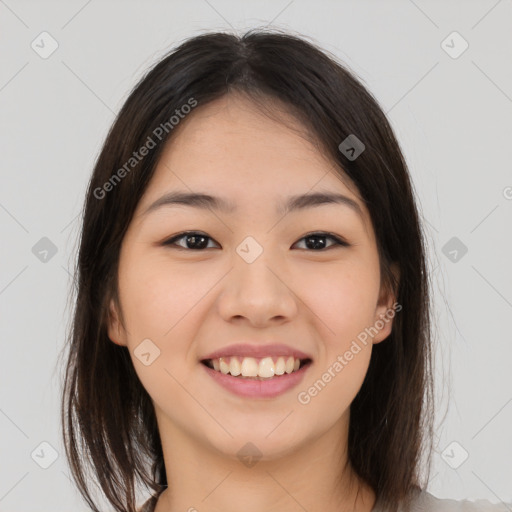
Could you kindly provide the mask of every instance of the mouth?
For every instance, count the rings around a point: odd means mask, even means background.
[[[309,358],[299,358],[292,356],[264,357],[260,358],[252,357],[231,356],[212,359],[204,359],[200,362],[208,368],[216,372],[238,378],[243,379],[266,381],[295,373],[303,369],[313,361]]]
[[[239,397],[253,399],[273,399],[297,386],[303,379],[307,371],[312,365],[312,358],[299,359],[292,356],[280,357],[249,358],[237,356],[221,357],[217,359],[207,359],[201,360],[201,365],[216,384],[222,388]]]

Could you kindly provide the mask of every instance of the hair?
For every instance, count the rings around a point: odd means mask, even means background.
[[[91,492],[88,471],[116,512],[136,512],[136,488],[140,484],[159,494],[168,485],[161,442],[152,401],[135,372],[128,348],[112,343],[107,334],[110,300],[119,306],[117,279],[121,244],[136,207],[152,177],[166,142],[175,134],[168,120],[193,98],[200,107],[231,93],[244,94],[263,108],[277,101],[304,126],[322,152],[333,162],[336,174],[354,184],[368,209],[376,236],[382,283],[394,292],[403,312],[395,316],[392,332],[384,342],[375,345],[365,380],[350,407],[348,459],[355,473],[372,487],[384,509],[396,511],[401,502],[408,503],[412,492],[426,487],[421,480],[421,460],[424,454],[430,473],[433,427],[433,383],[431,354],[430,291],[426,269],[424,237],[405,160],[391,126],[375,98],[343,63],[305,38],[275,30],[252,29],[241,36],[215,31],[192,37],[164,56],[143,76],[127,98],[110,129],[96,162],[86,193],[74,287],[76,298],[66,346],[68,350],[61,407],[62,432],[67,456],[75,483],[92,510],[98,511]],[[338,147],[351,133],[364,143],[364,150],[356,159],[349,159]],[[132,154],[154,137],[156,127],[165,127],[155,148],[134,164]],[[391,271],[394,264],[399,270],[399,278]],[[135,168],[127,173],[127,161]]]

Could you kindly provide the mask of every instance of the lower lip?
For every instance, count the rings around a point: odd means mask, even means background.
[[[280,395],[298,385],[304,377],[305,373],[311,365],[311,361],[297,371],[289,374],[284,374],[281,376],[276,376],[267,380],[256,380],[237,377],[214,370],[205,365],[200,363],[211,377],[219,384],[227,390],[238,396],[253,398],[272,398]]]

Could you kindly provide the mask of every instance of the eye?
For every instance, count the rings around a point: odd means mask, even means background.
[[[213,241],[212,238],[202,233],[192,231],[178,234],[170,239],[163,242],[163,246],[174,246],[179,249],[200,250],[207,248],[209,240]],[[327,247],[327,248],[338,245],[348,247],[351,245],[331,233],[320,232],[312,232],[300,239],[298,243],[304,240],[307,249],[311,249],[317,252],[326,248],[326,243],[322,240],[329,239],[334,242],[333,244]],[[185,246],[177,244],[175,242],[184,239]]]
[[[351,245],[333,234],[321,232],[315,232],[307,235],[299,241],[305,240],[306,246],[308,248],[316,249],[316,252],[319,252],[318,249],[324,249],[326,245],[322,239],[331,239],[335,243],[327,248],[337,245],[349,247],[347,246]]]
[[[212,240],[210,237],[201,233],[191,231],[193,232],[189,232],[181,233],[164,242],[163,245],[167,246],[171,246],[176,245],[175,242],[182,239],[185,239],[185,248],[182,244],[177,247],[181,249],[185,249],[200,250],[206,248],[208,239]],[[188,247],[187,245],[191,245],[193,247]]]

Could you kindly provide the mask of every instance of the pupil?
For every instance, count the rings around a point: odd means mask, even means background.
[[[306,245],[308,248],[319,249],[324,248],[326,244],[325,243],[325,236],[311,236],[306,238]],[[310,241],[314,241],[313,242],[312,244],[307,243]],[[324,240],[320,242],[319,240]]]
[[[188,241],[192,240],[191,244],[194,246],[195,244],[197,245],[193,248],[203,248],[207,246],[206,237],[202,235],[188,235],[187,240],[187,245],[191,245],[188,242]],[[198,240],[202,240],[203,243],[198,243]]]

